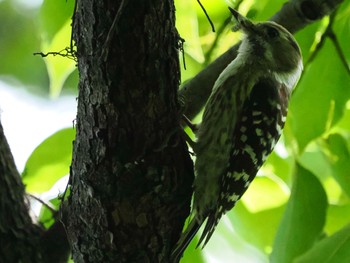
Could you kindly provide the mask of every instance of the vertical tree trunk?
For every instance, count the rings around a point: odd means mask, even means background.
[[[40,262],[43,257],[41,248],[40,247],[40,235],[44,232],[39,227],[33,224],[29,215],[28,206],[25,202],[24,195],[24,186],[18,173],[6,139],[4,135],[2,126],[0,122],[0,262]]]
[[[73,160],[71,170],[71,192],[66,220],[66,228],[73,251],[74,262],[167,262],[170,252],[180,233],[185,219],[189,212],[191,186],[193,178],[193,167],[181,134],[177,96],[179,81],[178,49],[178,35],[175,28],[174,7],[172,0],[143,1],[129,0],[87,0],[78,2],[74,26],[74,37],[77,47],[80,77],[77,124],[77,136],[74,146]]]

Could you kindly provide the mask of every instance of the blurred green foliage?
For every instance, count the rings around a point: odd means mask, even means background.
[[[26,190],[31,193],[42,193],[50,190],[58,180],[69,173],[69,169],[72,158],[72,151],[73,141],[75,137],[75,129],[71,128],[67,128],[59,131],[43,141],[31,154],[26,163],[24,171],[22,175],[23,182],[26,186]]]
[[[0,15],[1,19],[0,28],[0,52],[2,57],[0,67],[0,80],[6,81],[15,86],[24,86],[31,91],[38,94],[47,94],[53,98],[58,96],[63,88],[67,89],[76,89],[77,83],[77,74],[74,75],[74,81],[66,82],[67,79],[75,69],[75,61],[59,56],[48,56],[44,59],[39,56],[34,56],[33,53],[38,52],[59,52],[70,46],[71,32],[71,17],[73,12],[74,0],[60,1],[44,1],[42,5],[37,7],[34,5],[39,1],[29,0],[25,6],[18,1],[12,0],[4,0],[0,2]]]
[[[187,250],[181,262],[204,262],[193,258],[202,253],[207,262],[340,262],[350,262],[350,232],[349,228],[350,218],[349,188],[350,180],[350,79],[349,70],[341,59],[342,54],[350,63],[350,0],[343,3],[337,11],[333,21],[327,17],[307,27],[296,34],[296,38],[302,48],[305,69],[291,100],[284,135],[250,187],[237,206],[222,219],[216,232],[204,251],[194,250],[193,245]],[[182,78],[185,80],[192,77],[218,56],[239,40],[240,34],[230,32],[230,24],[222,29],[228,16],[227,5],[224,1],[201,0],[209,15],[220,35],[211,32],[211,28],[203,12],[195,1],[176,0],[177,10],[177,27],[181,36],[185,39],[185,56],[187,69],[183,71]],[[239,10],[255,21],[266,20],[279,10],[285,1],[264,1],[244,0],[240,5]],[[341,52],[329,37],[324,36],[327,29],[332,29],[340,46]],[[226,252],[228,248],[236,253],[232,254]],[[236,2],[232,1],[230,6],[235,6]]]
[[[197,239],[192,242],[181,262],[275,262],[279,263],[298,262],[350,262],[350,114],[350,74],[341,58],[343,54],[348,65],[350,61],[350,0],[346,0],[339,8],[333,20],[326,18],[307,27],[295,35],[302,49],[305,68],[301,79],[293,95],[283,136],[257,177],[236,207],[223,218],[211,240],[205,250],[195,249]],[[42,58],[32,56],[33,52],[60,51],[70,45],[70,21],[74,0],[62,1],[45,0],[41,8],[25,10],[10,0],[0,1],[0,50],[2,57],[0,68],[0,78],[9,81],[18,81],[30,88],[36,87],[54,97],[69,86],[76,86],[77,80],[74,61],[56,57]],[[236,2],[201,0],[220,35],[212,31],[206,17],[196,1],[176,0],[177,29],[184,40],[186,70],[182,69],[182,81],[188,80],[240,39],[240,34],[230,32],[231,24],[226,21],[229,17],[227,5],[235,6]],[[74,129],[67,129],[54,134],[39,146],[28,160],[23,178],[29,191],[39,193],[46,191],[60,178],[68,172],[71,155],[71,142],[74,137]],[[285,1],[245,0],[240,3],[239,11],[256,21],[268,19],[279,9]],[[342,51],[337,49],[333,41],[325,35],[329,22]],[[43,208],[42,219],[46,222],[51,215]],[[325,36],[321,46],[321,36]]]

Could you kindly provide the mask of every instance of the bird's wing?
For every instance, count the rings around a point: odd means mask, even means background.
[[[229,162],[230,152],[232,148],[233,140],[232,135],[237,124],[237,120],[241,114],[244,102],[247,98],[245,90],[250,88],[240,85],[236,80],[236,75],[229,75],[228,77],[216,82],[215,86],[206,106],[201,124],[197,134],[195,171],[200,180],[195,180],[194,210],[200,211],[199,218],[206,218],[210,211],[216,210],[216,204],[218,200],[220,182],[220,178],[226,169]]]
[[[215,229],[220,217],[216,218],[217,203],[219,198],[220,188],[220,179],[227,168],[229,161],[230,152],[232,148],[233,140],[232,136],[243,109],[244,102],[247,98],[244,91],[249,88],[237,82],[237,75],[233,74],[224,79],[218,79],[211,95],[207,103],[203,116],[201,127],[198,136],[198,147],[199,149],[195,166],[198,175],[202,177],[203,185],[196,185],[197,189],[194,201],[194,205],[205,204],[205,208],[196,208],[196,210],[205,211],[206,215],[202,215],[203,219],[207,218],[206,224],[197,246],[199,246],[204,240],[203,248],[209,240]],[[206,181],[203,177],[207,177]]]
[[[214,207],[207,215],[207,220],[199,244],[204,241],[203,246],[204,247],[212,235],[221,217],[224,213],[232,208],[244,193],[260,168],[269,153],[272,151],[274,144],[278,139],[283,126],[281,116],[286,114],[284,109],[288,107],[278,91],[284,88],[278,83],[269,79],[259,79],[252,88],[248,95],[241,94],[242,101],[236,101],[240,106],[236,107],[235,118],[235,124],[230,134],[231,140],[226,158],[226,163],[218,177],[218,192],[224,194],[219,194]],[[277,101],[282,101],[281,105],[276,104]]]
[[[196,160],[195,167],[197,175],[202,176],[203,185],[195,185],[194,207],[195,215],[190,224],[182,235],[175,248],[172,254],[172,262],[178,262],[187,247],[206,219],[206,224],[197,247],[204,241],[203,247],[206,245],[214,231],[220,217],[216,217],[215,211],[217,207],[216,204],[218,198],[220,182],[220,177],[227,167],[232,146],[232,135],[242,112],[244,103],[249,93],[245,92],[250,87],[244,87],[238,84],[235,75],[229,75],[227,78],[218,80],[215,85],[206,105],[201,124],[197,134],[196,153]],[[200,208],[196,207],[200,203],[207,207]],[[198,216],[198,211],[204,211],[204,214]],[[207,204],[207,200],[212,200],[213,204]],[[218,182],[216,185],[212,182]]]

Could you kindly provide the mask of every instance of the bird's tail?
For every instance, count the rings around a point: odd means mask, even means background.
[[[188,246],[198,231],[202,224],[202,222],[199,222],[197,218],[193,218],[188,226],[186,230],[181,236],[179,240],[176,245],[176,246],[171,255],[171,263],[178,263],[182,256],[185,250]]]
[[[206,246],[212,235],[213,234],[221,216],[220,214],[220,217],[216,217],[214,213],[213,215],[212,213],[208,215],[205,227],[204,228],[200,238],[196,247],[197,249],[203,242],[202,249]]]

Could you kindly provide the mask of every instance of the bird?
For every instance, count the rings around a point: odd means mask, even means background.
[[[194,166],[195,172],[192,218],[187,228],[180,237],[171,254],[171,262],[178,262],[187,247],[202,225],[205,225],[197,246],[205,246],[213,234],[218,223],[222,216],[232,209],[245,192],[279,139],[286,119],[290,96],[300,77],[303,69],[302,56],[299,45],[291,33],[281,25],[271,21],[254,23],[234,9],[228,7],[236,22],[233,31],[242,30],[243,36],[236,58],[229,63],[216,80],[211,93],[205,106],[202,121],[199,126],[193,148],[196,158]]]

